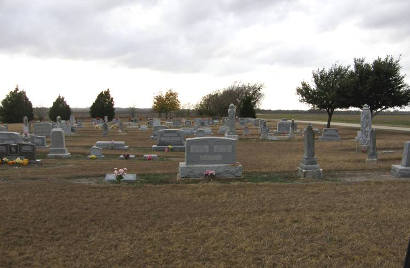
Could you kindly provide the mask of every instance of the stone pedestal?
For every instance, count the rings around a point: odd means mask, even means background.
[[[336,128],[323,128],[322,136],[319,137],[319,140],[322,141],[340,141],[340,137]]]
[[[125,174],[124,178],[121,181],[121,183],[129,183],[136,182],[137,180],[137,175],[135,174]],[[106,174],[105,176],[105,180],[106,182],[115,183],[117,182],[116,178],[114,174]]]
[[[399,177],[410,178],[410,141],[406,141],[404,145],[402,160],[401,165],[392,165],[391,174],[396,177]]]
[[[304,134],[304,156],[298,168],[298,175],[302,178],[313,178],[318,179],[322,178],[322,170],[319,166],[315,157],[315,153],[314,134],[311,124],[305,129]]]

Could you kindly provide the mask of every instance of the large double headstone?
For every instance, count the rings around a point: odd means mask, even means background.
[[[286,119],[280,119],[282,120],[277,123],[277,133],[280,134],[289,134],[291,128],[292,122]]]
[[[184,133],[182,130],[178,129],[163,129],[158,132],[157,143],[157,145],[153,145],[152,148],[153,151],[164,151],[168,150],[175,151],[185,151],[185,146]]]
[[[126,145],[125,146],[125,141],[97,141],[95,146],[100,148],[102,149],[119,150],[126,150],[130,147]]]
[[[202,137],[198,138],[190,138],[186,140],[185,162],[180,162],[179,167],[179,176],[182,178],[203,178],[206,171],[214,171],[216,176],[224,178],[241,177],[243,168],[241,164],[236,161],[236,141],[237,140],[223,137]]]
[[[71,154],[70,154],[65,146],[65,134],[63,129],[59,128],[53,128],[51,132],[51,143],[48,156],[50,158],[66,158],[71,157]]]
[[[340,141],[340,137],[336,128],[323,128],[322,136],[319,137],[319,140],[322,141]]]
[[[315,142],[314,137],[315,135],[311,124],[309,124],[304,132],[304,155],[302,160],[298,168],[298,175],[303,178],[322,178],[322,170],[319,166],[317,160],[315,156]]]
[[[36,158],[36,148],[34,144],[28,143],[0,143],[0,158],[7,158],[10,160],[18,158],[23,159],[35,160]]]
[[[24,142],[22,137],[21,137],[19,133],[15,132],[10,132],[6,131],[4,132],[0,132],[0,144],[15,144],[22,143]]]
[[[151,137],[153,139],[157,139],[158,137],[158,133],[160,130],[167,129],[167,127],[166,126],[158,125],[159,126],[154,126],[153,129],[153,133]]]

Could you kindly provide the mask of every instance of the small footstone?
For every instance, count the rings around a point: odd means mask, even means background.
[[[126,182],[124,183],[136,182],[137,180],[137,175],[135,174],[125,174],[124,178],[121,181],[121,183]],[[106,174],[105,177],[105,181],[108,182],[115,183],[117,182],[116,178],[114,174]]]

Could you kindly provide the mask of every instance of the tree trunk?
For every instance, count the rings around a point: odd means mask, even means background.
[[[332,117],[334,110],[332,109],[328,110],[327,111],[328,115],[327,126],[325,127],[330,128],[330,125]]]

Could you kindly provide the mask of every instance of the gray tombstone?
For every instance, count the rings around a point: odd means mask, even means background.
[[[153,126],[160,126],[161,124],[161,120],[158,118],[153,118],[153,122],[152,120],[153,124]]]
[[[269,130],[268,128],[265,120],[260,120],[260,139],[268,139],[269,134]]]
[[[371,113],[368,105],[364,105],[363,109],[361,113],[361,120],[360,124],[361,124],[360,136],[358,140],[360,145],[365,147],[369,146],[370,138],[370,134],[372,127],[372,122]]]
[[[249,134],[249,127],[247,126],[246,125],[243,129],[243,134],[244,136],[248,136]]]
[[[410,141],[408,141],[404,143],[403,153],[402,156],[402,160],[400,165],[392,165],[391,174],[396,177],[399,177],[410,178]]]
[[[51,143],[49,151],[49,154],[46,156],[49,158],[67,158],[71,157],[71,155],[67,150],[65,146],[65,138],[64,131],[60,128],[56,128],[51,130]]]
[[[108,121],[108,116],[104,116],[104,122],[108,123],[109,119]]]
[[[26,143],[19,143],[15,144],[0,144],[0,158],[4,158],[5,157],[9,159],[9,160],[13,160],[17,158],[23,159],[36,160],[36,148],[34,144]]]
[[[180,128],[182,126],[182,122],[181,119],[173,119],[172,123],[172,127],[176,128]]]
[[[104,158],[104,156],[102,152],[102,148],[96,146],[92,146],[94,147],[91,147],[89,157],[93,155],[97,157],[98,158]]]
[[[153,145],[152,148],[153,151],[163,151],[167,150],[176,151],[185,151],[184,131],[177,129],[163,129],[158,132],[157,145]]]
[[[292,123],[292,122],[286,119],[280,119],[282,120],[277,123],[277,133],[280,134],[289,134]]]
[[[0,132],[6,131],[7,133],[8,129],[8,125],[0,125]]]
[[[102,125],[102,136],[107,136],[109,132],[109,129],[108,124],[105,120],[104,123]]]
[[[190,120],[185,120],[184,124],[186,128],[187,127],[191,127],[192,125],[192,121]]]
[[[29,137],[30,142],[36,146],[37,147],[47,147],[46,138],[45,136],[40,136],[31,134]]]
[[[322,136],[319,137],[319,140],[322,141],[340,141],[340,137],[336,128],[323,128]]]
[[[25,116],[23,118],[23,135],[28,136],[30,131],[29,127],[29,123],[28,118],[29,117]]]
[[[34,135],[41,136],[50,137],[51,130],[52,128],[52,124],[49,122],[40,122],[38,123],[34,123],[33,125],[33,129]]]
[[[167,129],[167,127],[166,126],[158,125],[157,126],[153,126],[153,135],[150,137],[153,139],[157,139],[158,137],[158,133],[160,130]]]
[[[376,132],[374,128],[373,127],[370,133],[370,139],[368,148],[367,152],[368,154],[367,161],[376,161],[378,160],[378,156],[376,146]]]
[[[191,138],[186,140],[185,162],[180,162],[179,167],[179,176],[182,178],[199,178],[204,177],[204,173],[208,170],[215,171],[216,177],[242,177],[242,165],[236,161],[236,141],[237,140],[223,137],[203,137],[199,138]]]
[[[62,124],[61,116],[57,116],[56,119],[56,124],[57,122],[56,127],[57,128],[62,128],[63,127]]]
[[[22,137],[21,137],[19,133],[15,132],[11,132],[5,131],[7,132],[0,132],[0,144],[6,143],[7,144],[13,144],[22,143],[24,142]]]
[[[126,150],[130,147],[128,146],[126,146],[124,141],[97,141],[96,143],[96,147],[98,147],[102,149],[119,150]]]
[[[315,147],[314,138],[315,134],[310,123],[304,131],[304,155],[302,160],[298,168],[298,175],[303,178],[318,178],[316,179],[322,178],[322,170],[319,166],[316,158],[315,157]]]
[[[227,131],[225,136],[229,137],[234,136],[236,136],[237,139],[235,124],[235,120],[236,108],[234,104],[230,104],[229,107],[228,111],[228,115],[229,115],[227,124],[229,129]],[[231,137],[233,138],[235,138],[235,137]]]

